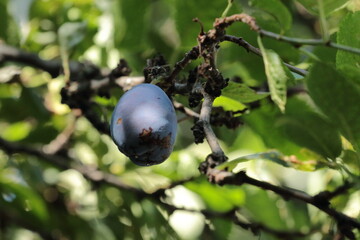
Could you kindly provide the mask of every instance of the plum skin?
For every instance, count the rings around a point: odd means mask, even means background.
[[[127,156],[136,164],[142,166],[148,166],[161,163],[169,157],[173,149],[175,141],[177,129],[177,120],[174,108],[169,98],[161,88],[155,85],[145,83],[136,86],[129,90],[121,97],[114,110],[111,121],[111,136],[121,152]]]

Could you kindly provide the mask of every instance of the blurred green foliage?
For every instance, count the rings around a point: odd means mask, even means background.
[[[216,126],[215,131],[227,156],[235,161],[225,166],[235,171],[246,170],[249,175],[274,183],[314,194],[324,190],[334,190],[345,178],[359,183],[360,165],[360,127],[359,123],[360,71],[359,55],[319,46],[301,46],[297,48],[285,42],[263,38],[261,47],[265,53],[265,66],[261,58],[232,43],[222,42],[218,51],[217,64],[224,77],[241,79],[241,83],[231,82],[214,104],[233,111],[243,110],[249,104],[258,101],[259,107],[242,115],[244,125],[234,130]],[[6,140],[50,152],[55,142],[68,133],[73,134],[64,145],[78,164],[97,168],[115,175],[125,183],[150,193],[160,188],[164,188],[174,181],[194,177],[194,180],[166,191],[166,202],[180,208],[218,212],[223,213],[238,207],[242,218],[260,223],[275,230],[308,232],[316,228],[315,233],[300,239],[330,239],[334,224],[329,217],[315,209],[297,201],[286,201],[279,196],[251,186],[233,187],[229,186],[221,187],[210,184],[197,170],[199,164],[211,152],[207,144],[194,145],[191,130],[193,120],[181,121],[175,150],[167,161],[160,165],[146,168],[135,166],[119,152],[109,136],[100,133],[83,117],[79,117],[61,102],[60,92],[65,83],[64,75],[55,78],[35,68],[18,65],[20,81],[12,83],[6,81],[13,63],[3,63],[0,56],[0,70],[8,74],[0,74],[0,136]],[[93,184],[76,170],[60,170],[35,156],[20,154],[8,155],[0,149],[0,239],[228,239],[278,239],[274,235],[264,232],[257,236],[233,223],[231,219],[220,217],[207,218],[201,213],[178,210],[169,213],[164,207],[149,199],[141,199],[131,192],[102,184]],[[201,26],[191,20],[198,17],[207,32],[216,18],[220,17],[228,4],[227,0],[208,1],[204,0],[6,0],[0,2],[0,42],[39,54],[43,59],[68,59],[76,61],[90,61],[102,68],[114,68],[120,58],[126,59],[133,71],[132,76],[141,75],[147,59],[159,53],[171,64],[177,63],[196,43]],[[319,1],[235,0],[229,14],[245,12],[255,17],[261,28],[291,37],[320,38]],[[360,48],[360,6],[356,1],[322,0],[331,38],[344,45]],[[347,194],[332,200],[333,207],[359,220],[360,214],[360,194],[354,187]],[[93,97],[102,109],[96,109],[107,122],[122,91],[114,88],[109,99],[102,96]],[[257,34],[241,23],[236,23],[228,29],[227,33],[243,38],[257,48]],[[290,85],[285,78],[293,78],[279,59],[302,68],[311,68],[306,79],[294,74],[296,79]],[[309,92],[286,97],[286,88],[295,83],[307,88]],[[278,104],[284,112],[267,98],[270,94],[265,82],[276,90],[271,95],[279,98]],[[196,60],[180,74],[184,78],[190,69],[200,62]],[[179,101],[188,106],[186,97],[174,96]],[[286,162],[289,158],[297,160],[292,164]]]

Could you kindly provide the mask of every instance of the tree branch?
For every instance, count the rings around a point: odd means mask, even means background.
[[[85,166],[76,166],[69,164],[74,162],[67,158],[56,154],[48,154],[40,150],[15,143],[11,143],[1,138],[0,139],[0,149],[2,149],[9,154],[18,153],[28,154],[39,158],[39,159],[65,170],[68,169],[73,169],[81,173],[86,178],[95,184],[102,183],[112,186],[125,191],[131,192],[141,199],[147,198],[151,199],[165,209],[170,214],[177,210],[191,212],[197,212],[202,214],[208,218],[226,218],[235,222],[234,223],[247,230],[251,230],[254,234],[260,231],[264,231],[277,236],[306,236],[312,233],[305,233],[294,231],[283,231],[272,229],[260,223],[249,223],[241,221],[236,215],[236,208],[228,212],[218,212],[207,210],[197,210],[174,206],[161,200],[164,195],[166,190],[171,189],[177,186],[196,179],[193,177],[173,182],[168,186],[157,190],[151,193],[144,192],[144,191],[133,187],[122,182],[117,176],[103,172],[94,168]]]
[[[8,61],[16,62],[28,65],[37,68],[41,69],[47,72],[54,78],[60,75],[62,71],[62,64],[60,60],[47,60],[40,58],[37,54],[31,53],[24,51],[18,49],[4,44],[0,44],[0,63]],[[71,62],[70,65],[73,69],[79,64],[75,62]]]
[[[182,112],[188,116],[193,118],[198,119],[200,116],[200,114],[196,112],[191,109],[186,107],[182,104],[176,101],[173,101],[174,108],[179,111]]]
[[[176,76],[180,73],[180,71],[184,69],[186,65],[188,65],[191,61],[196,60],[199,56],[199,47],[193,47],[189,52],[185,54],[184,58],[177,62],[174,67],[172,71],[169,76],[165,79],[165,83],[167,88],[170,88],[175,86],[175,80]]]
[[[315,197],[329,201],[337,196],[338,196],[345,193],[350,189],[355,186],[355,183],[349,182],[345,182],[345,183],[337,188],[333,191],[325,191],[318,193]]]
[[[331,41],[325,41],[322,39],[310,39],[294,38],[285,36],[268,31],[261,29],[259,29],[259,33],[263,36],[290,43],[296,46],[303,45],[307,45],[322,46],[329,47],[344,51],[349,52],[356,54],[360,54],[360,49],[340,44],[335,43]]]
[[[317,208],[326,213],[337,221],[338,224],[342,226],[351,226],[351,228],[355,228],[360,229],[360,222],[342,213],[337,211],[330,206],[330,202],[325,198],[321,198],[317,195],[311,196],[306,193],[299,191],[286,188],[279,187],[271,184],[267,182],[257,180],[248,176],[244,171],[235,174],[230,172],[219,170],[212,168],[208,168],[206,173],[210,181],[217,184],[222,185],[228,184],[233,185],[243,185],[244,183],[255,186],[265,190],[271,191],[277,194],[285,199],[296,199],[316,207]]]
[[[119,179],[115,175],[108,174],[93,168],[84,166],[75,166],[70,164],[75,161],[72,161],[69,159],[57,154],[49,154],[39,149],[22,145],[16,143],[12,143],[0,138],[0,148],[9,154],[16,153],[22,153],[31,155],[39,158],[39,159],[65,170],[69,169],[73,169],[79,172],[84,175],[84,177],[94,182],[102,182],[107,183],[111,185],[120,189],[126,190],[140,195],[146,195],[148,194],[138,189],[125,184]]]
[[[261,57],[262,57],[262,53],[261,53],[260,49],[257,48],[253,46],[242,38],[229,35],[225,35],[223,39],[223,40],[233,42],[245,48],[246,50],[251,52]],[[291,71],[296,73],[302,76],[306,76],[308,73],[309,72],[303,69],[299,68],[298,68],[290,64],[284,62],[284,65],[290,69]]]
[[[322,39],[308,39],[294,38],[285,36],[272,32],[261,29],[256,23],[255,19],[250,16],[246,14],[242,13],[243,14],[236,14],[228,17],[217,19],[214,23],[214,27],[224,29],[226,28],[235,22],[242,22],[248,25],[253,30],[259,33],[260,35],[293,44],[296,46],[307,45],[319,45],[333,48],[349,52],[356,54],[360,54],[360,49],[340,44],[335,43],[330,41],[325,41]]]
[[[223,150],[222,150],[215,134],[211,127],[210,120],[211,113],[213,101],[214,101],[214,98],[204,91],[203,90],[204,101],[203,101],[200,113],[199,120],[200,121],[203,127],[205,136],[208,143],[211,149],[212,153],[218,156],[223,156],[224,154]]]

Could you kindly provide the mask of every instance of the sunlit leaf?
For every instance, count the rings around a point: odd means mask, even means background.
[[[241,84],[233,82],[229,82],[228,86],[222,91],[222,95],[230,98],[234,100],[238,101],[242,103],[249,103],[260,100],[269,96],[269,93],[258,93],[254,90],[250,88],[245,84]]]
[[[21,122],[14,123],[4,129],[4,130],[1,134],[2,137],[9,141],[17,141],[21,140],[25,138],[29,135],[30,132],[32,127],[30,123],[25,121],[21,121]]]
[[[321,0],[323,1],[325,14],[329,14],[338,9],[344,7],[348,0]],[[314,0],[296,0],[299,2],[309,11],[313,14],[319,14],[319,10],[318,1]]]
[[[280,25],[283,30],[287,30],[291,28],[292,22],[292,17],[289,11],[280,0],[265,0],[267,1],[262,0],[251,0],[249,1],[251,5],[262,10],[267,13],[272,17],[277,20],[278,24]]]
[[[275,151],[269,151],[271,152],[266,152],[253,154],[240,157],[223,163],[217,166],[217,169],[221,170],[228,169],[226,170],[231,171],[235,168],[241,163],[246,162],[251,160],[260,159],[272,161],[285,167],[290,167],[290,164],[284,160],[284,155],[279,152]]]
[[[245,109],[245,104],[244,106],[241,102],[228,97],[223,96],[219,96],[221,97],[216,98],[213,104],[214,107],[223,107],[225,111],[237,111]]]
[[[9,1],[9,12],[12,16],[16,23],[17,23],[21,37],[21,41],[24,42],[28,36],[30,32],[29,13],[33,0],[11,0],[13,1]]]

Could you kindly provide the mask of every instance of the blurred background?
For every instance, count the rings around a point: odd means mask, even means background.
[[[277,234],[261,231],[255,234],[234,223],[225,213],[235,209],[239,218],[246,222],[254,222],[272,229],[291,233],[298,232],[305,234],[290,239],[332,239],[334,223],[328,216],[315,208],[294,200],[288,201],[277,195],[252,186],[218,186],[210,184],[198,171],[198,166],[211,151],[206,143],[195,145],[191,129],[195,121],[179,112],[178,135],[174,151],[168,160],[160,165],[149,167],[138,167],[121,154],[109,136],[101,133],[84,117],[61,102],[61,90],[66,84],[65,76],[60,73],[55,77],[37,68],[2,60],[0,51],[0,137],[7,142],[27,147],[23,153],[10,154],[0,149],[0,239],[24,240],[29,239],[257,239],[281,239]],[[141,76],[148,60],[160,53],[171,67],[196,45],[201,26],[191,20],[197,16],[206,31],[211,28],[215,18],[220,17],[228,4],[226,0],[209,1],[169,0],[1,0],[0,5],[0,50],[2,44],[33,53],[46,60],[70,59],[71,61],[90,62],[105,71],[115,68],[122,57],[132,69],[131,76]],[[261,158],[238,164],[235,171],[245,170],[250,176],[275,184],[304,191],[312,195],[324,190],[333,190],[342,183],[344,172],[332,168],[316,153],[290,140],[275,126],[280,112],[273,104],[265,103],[259,110],[240,118],[244,124],[233,129],[218,125],[214,129],[227,156],[232,159],[251,154],[276,150],[287,156],[293,156],[304,164],[289,168]],[[321,38],[321,29],[316,1],[256,1],[235,1],[228,15],[245,12],[255,17],[263,29],[288,36],[306,38]],[[255,89],[263,89],[266,78],[261,58],[232,43],[223,42],[218,52],[217,64],[224,77],[237,80]],[[313,63],[315,57],[326,62],[334,62],[336,50],[320,46],[297,48],[289,44],[271,39],[263,39],[264,45],[276,51],[285,62],[306,69]],[[30,149],[40,149],[44,154],[69,157],[73,160],[65,163],[94,168],[115,175],[124,183],[149,194],[140,196],[132,191],[86,179],[82,173],[74,169],[62,169],[32,153]],[[349,12],[360,10],[359,0],[345,1],[324,1],[330,38],[335,40],[340,20]],[[113,108],[124,91],[115,86],[106,97],[98,94],[91,97],[93,109],[104,122],[109,122]],[[335,208],[352,217],[360,217],[360,193],[354,189],[347,194],[336,198],[331,202]],[[244,24],[236,23],[228,29],[227,33],[244,39],[257,48],[256,34]],[[213,104],[230,111],[244,110],[246,104],[223,97]],[[171,182],[186,181],[166,190],[162,201],[176,207],[171,211],[149,196],[159,188],[168,188]],[[185,79],[190,71],[202,61],[196,60],[180,73],[179,79]],[[188,107],[186,96],[176,95],[174,99]],[[288,100],[297,107],[298,99]],[[301,82],[302,76],[294,75]],[[195,210],[185,212],[182,208]]]

